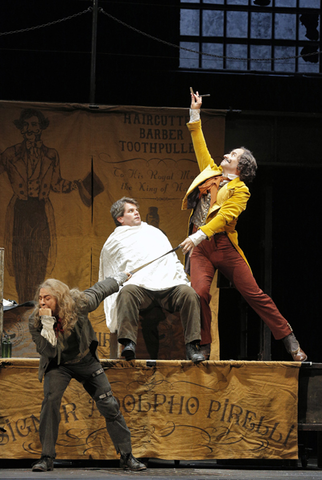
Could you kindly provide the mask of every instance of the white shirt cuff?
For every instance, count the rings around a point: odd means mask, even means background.
[[[57,346],[57,340],[55,332],[53,326],[56,321],[56,318],[51,316],[43,315],[41,317],[42,329],[40,334],[53,346]]]
[[[195,233],[189,236],[189,237],[194,244],[196,246],[208,237],[207,236],[201,229],[198,229]]]
[[[189,110],[190,114],[190,118],[189,123],[195,122],[200,120],[200,109],[192,109],[190,108]]]

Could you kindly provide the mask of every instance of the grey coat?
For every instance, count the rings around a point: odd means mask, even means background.
[[[118,291],[119,290],[119,286],[116,280],[112,278],[109,278],[97,283],[83,292],[88,298],[88,308],[80,314],[74,328],[79,342],[79,351],[82,354],[89,348],[93,355],[95,355],[98,361],[97,349],[98,341],[95,332],[88,318],[88,313],[95,310],[106,297]],[[29,328],[32,338],[36,345],[36,349],[40,355],[40,359],[38,375],[40,383],[50,362],[50,361],[56,357],[60,358],[59,345],[53,346],[41,335],[41,327],[37,328],[34,325],[34,313],[29,318]]]

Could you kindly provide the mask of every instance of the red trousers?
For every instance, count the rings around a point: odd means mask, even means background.
[[[217,269],[229,280],[240,293],[247,302],[269,327],[275,339],[281,339],[290,334],[292,330],[288,322],[280,313],[272,299],[260,289],[246,262],[236,250],[225,233],[215,235],[209,240],[202,241],[193,251],[190,260],[191,285],[200,297],[201,311],[201,345],[211,343],[211,311],[209,305],[211,299],[210,288],[213,278]]]

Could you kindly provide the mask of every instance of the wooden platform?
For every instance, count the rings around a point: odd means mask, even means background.
[[[315,432],[317,437],[317,459],[318,467],[322,468],[322,404],[321,400],[322,396],[322,363],[304,362],[300,368],[299,383],[298,419],[298,427],[299,431],[308,432]],[[300,450],[300,455],[303,467],[307,465],[306,445],[302,445],[302,453]]]
[[[175,460],[246,459],[271,459],[292,460],[298,458],[298,391],[300,363],[291,362],[207,361],[196,365],[187,360],[137,360],[130,362],[119,360],[103,359],[102,364],[132,435],[134,456]],[[38,433],[40,412],[43,395],[42,386],[37,380],[38,359],[11,358],[0,360],[1,407],[0,420],[8,432],[0,434],[0,458],[37,458],[41,452]],[[106,432],[104,419],[100,415],[94,403],[80,384],[72,380],[64,395],[61,407],[61,420],[57,448],[57,459],[116,459],[114,448]],[[306,385],[310,386],[311,379],[308,374]]]

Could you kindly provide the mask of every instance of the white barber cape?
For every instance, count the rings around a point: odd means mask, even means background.
[[[106,241],[101,251],[100,257],[99,276],[100,281],[107,277],[112,276],[120,272],[129,272],[168,252],[173,248],[165,234],[157,228],[143,222],[138,226],[118,226]],[[148,266],[133,274],[132,278],[124,284],[132,284],[143,287],[150,290],[164,290],[181,284],[190,285],[189,281],[185,273],[183,266],[174,252],[167,255]],[[116,298],[119,292],[111,295],[104,300],[104,308],[107,326],[112,334],[117,330]]]

